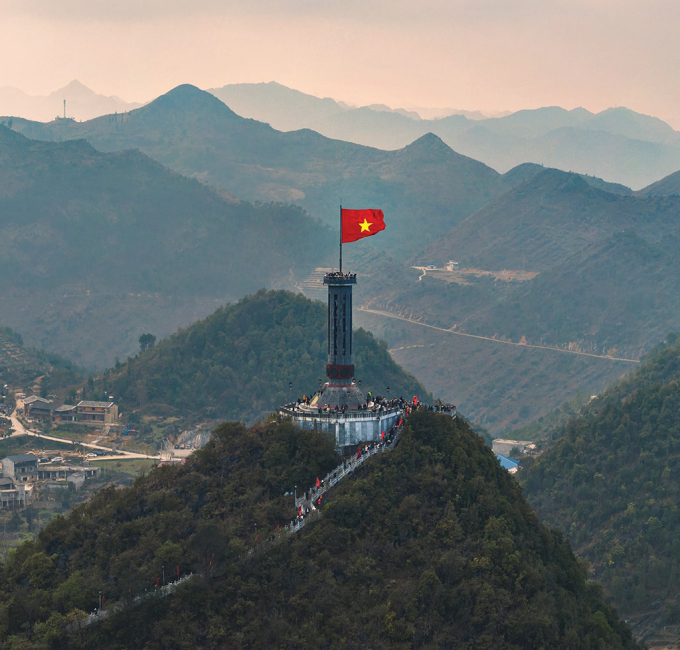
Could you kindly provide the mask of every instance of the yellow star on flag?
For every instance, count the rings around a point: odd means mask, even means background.
[[[361,232],[370,232],[370,226],[374,224],[373,223],[369,223],[366,218],[365,218],[363,223],[359,224],[361,228]]]

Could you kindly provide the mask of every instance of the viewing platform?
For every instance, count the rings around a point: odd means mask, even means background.
[[[335,286],[339,286],[354,285],[357,283],[356,278],[356,274],[334,272],[330,272],[325,274],[323,281],[325,285]]]
[[[358,408],[336,409],[321,409],[313,404],[300,404],[296,402],[282,406],[278,410],[283,415],[290,416],[299,427],[306,430],[320,430],[333,435],[339,448],[367,442],[380,441],[382,432],[388,431],[404,417],[406,409],[398,407],[375,406],[364,409]]]

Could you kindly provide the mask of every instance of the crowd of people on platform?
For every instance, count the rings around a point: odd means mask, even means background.
[[[373,396],[369,390],[364,402],[355,407],[351,407],[347,405],[323,406],[317,406],[316,409],[319,415],[326,413],[338,414],[356,410],[360,411],[383,412],[398,409],[404,410],[406,414],[418,409],[424,409],[451,415],[456,415],[456,407],[452,405],[438,404],[440,405],[428,405],[418,401],[417,395],[410,402],[401,397],[391,399],[381,396]],[[303,407],[310,407],[319,391],[315,391],[309,398],[305,395],[294,402],[292,406],[292,410],[299,410]]]
[[[342,279],[356,279],[356,273],[353,274],[351,273],[330,272],[325,274],[325,278]]]

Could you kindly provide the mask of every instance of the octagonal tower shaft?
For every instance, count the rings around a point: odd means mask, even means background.
[[[352,287],[356,282],[356,274],[328,273],[324,278],[324,282],[328,287],[328,360],[326,370],[327,377],[335,384],[350,384],[354,376],[354,367],[352,363]]]

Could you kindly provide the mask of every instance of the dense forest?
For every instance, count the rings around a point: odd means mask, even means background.
[[[680,508],[680,347],[670,335],[671,344],[646,362],[635,375],[611,388],[590,403],[579,416],[553,430],[554,446],[534,463],[525,476],[524,488],[529,500],[544,520],[563,529],[578,552],[592,562],[595,575],[603,584],[622,614],[630,617],[651,611],[657,628],[680,622]]]
[[[465,422],[422,410],[409,418],[396,451],[377,456],[329,493],[318,514],[300,533],[290,537],[281,531],[293,516],[291,485],[308,485],[338,462],[332,441],[317,432],[302,432],[287,421],[271,420],[248,429],[237,422],[220,425],[208,446],[194,453],[184,466],[158,468],[123,490],[106,489],[68,515],[50,523],[35,542],[26,543],[7,559],[0,574],[0,636],[6,648],[86,648],[111,650],[145,648],[538,648],[635,648],[631,633],[605,602],[562,536],[539,523],[513,478],[501,469],[490,451]],[[159,583],[163,566],[197,574],[167,598],[130,599]],[[83,629],[69,625],[97,604],[100,589],[107,604],[129,602],[125,609]]]
[[[210,316],[177,333],[101,376],[87,392],[91,395],[115,394],[123,411],[187,414],[200,413],[203,417],[252,421],[272,411],[278,406],[319,389],[318,379],[325,381],[327,346],[326,308],[324,304],[289,292],[263,290],[236,303],[222,307]],[[376,341],[369,332],[359,329],[354,332],[354,360],[357,379],[362,381],[362,390],[385,395],[389,386],[391,396],[419,396],[429,402],[431,396],[417,379],[400,368],[392,359],[384,341]]]

